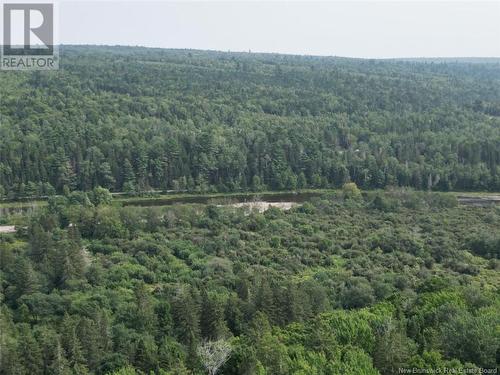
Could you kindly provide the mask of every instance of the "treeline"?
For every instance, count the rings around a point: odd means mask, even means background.
[[[497,369],[500,340],[497,329],[500,323],[498,289],[498,252],[488,249],[500,240],[494,229],[500,224],[500,211],[495,208],[463,208],[447,195],[403,191],[363,194],[351,183],[340,193],[319,198],[287,211],[271,208],[264,213],[211,205],[141,208],[112,206],[109,192],[103,189],[51,198],[47,207],[18,225],[18,234],[0,235],[0,279],[2,284],[0,374],[118,374],[295,374],[396,374],[402,368],[478,371],[482,368]]]
[[[77,190],[88,191],[99,185],[114,191],[139,192],[149,190],[225,191],[338,187],[351,180],[361,187],[410,186],[416,189],[449,190],[500,190],[500,130],[498,112],[500,101],[500,63],[493,61],[489,63],[442,63],[364,60],[131,48],[91,47],[63,47],[60,71],[27,73],[3,72],[0,76],[2,98],[0,132],[0,196],[6,198],[41,196]]]

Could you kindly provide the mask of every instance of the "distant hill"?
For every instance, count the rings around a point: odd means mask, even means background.
[[[69,190],[88,190],[98,185],[117,191],[141,191],[153,189],[176,189],[198,191],[225,191],[337,187],[350,180],[365,188],[379,188],[396,185],[421,189],[500,190],[500,66],[497,59],[401,59],[383,60],[186,50],[152,49],[139,47],[85,46],[61,46],[61,70],[49,72],[1,72],[0,79],[2,100],[0,134],[0,195],[9,198],[47,194]]]
[[[415,62],[434,63],[450,63],[473,64],[500,64],[500,58],[494,57],[448,57],[446,58],[398,58],[392,60],[403,61]]]

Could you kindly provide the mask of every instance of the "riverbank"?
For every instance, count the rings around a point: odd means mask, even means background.
[[[254,200],[260,200],[268,202],[285,202],[289,201],[302,202],[310,198],[340,191],[339,189],[304,189],[296,191],[273,191],[251,192],[207,193],[170,192],[166,193],[160,192],[150,192],[145,195],[139,196],[131,196],[121,192],[112,193],[113,197],[113,201],[124,206],[156,206],[178,204],[187,203],[185,204],[196,203],[205,204],[222,200],[226,200],[238,202],[246,202]],[[486,192],[444,192],[443,194],[455,195],[460,204],[469,205],[479,205],[500,204],[500,193]],[[0,201],[0,215],[9,213],[9,211],[17,212],[26,211],[46,206],[48,201],[45,199],[37,199],[29,201]],[[376,192],[376,190],[371,190],[367,192]]]
[[[15,226],[11,225],[0,225],[0,234],[13,233],[17,232]]]

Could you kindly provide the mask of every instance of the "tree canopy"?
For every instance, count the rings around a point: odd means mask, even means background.
[[[119,207],[92,200],[81,192],[51,199],[48,206],[23,219],[26,230],[0,236],[0,278],[2,285],[2,311],[0,315],[2,375],[21,374],[245,374],[396,374],[400,368],[460,371],[497,368],[498,364],[500,311],[498,253],[482,250],[481,238],[499,242],[500,209],[493,207],[462,207],[436,193],[394,192],[365,194],[354,199],[342,192],[313,199],[286,212],[274,207],[262,213],[235,207],[196,204],[165,207]]]
[[[390,186],[410,186],[417,189],[450,190],[500,190],[500,64],[496,59],[490,62],[369,60],[244,53],[231,53],[115,47],[81,47],[63,46],[61,50],[61,70],[45,72],[3,72],[0,76],[1,113],[0,138],[0,195],[4,197],[48,196],[55,192],[78,190],[87,191],[99,185],[114,191],[137,192],[153,189],[203,191],[272,190],[340,186],[351,180],[363,189]]]

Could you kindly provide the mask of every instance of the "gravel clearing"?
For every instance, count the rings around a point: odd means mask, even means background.
[[[15,226],[11,226],[5,225],[7,226],[0,226],[0,233],[15,233],[16,231]]]

